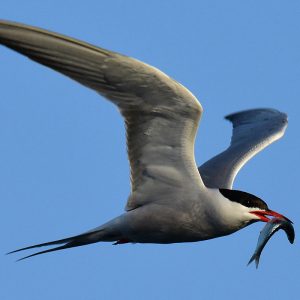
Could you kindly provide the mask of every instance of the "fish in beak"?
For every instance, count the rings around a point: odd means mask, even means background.
[[[285,217],[275,217],[266,223],[266,224],[263,229],[260,233],[255,251],[254,252],[248,263],[248,265],[255,260],[256,266],[257,269],[258,267],[261,253],[265,246],[269,240],[277,231],[281,229],[284,230],[287,236],[290,243],[293,244],[295,238],[295,234],[292,222]],[[275,212],[271,212],[274,214],[271,214],[273,217]]]

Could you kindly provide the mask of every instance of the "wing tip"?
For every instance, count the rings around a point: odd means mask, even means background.
[[[243,118],[246,117],[248,118],[252,116],[250,115],[256,116],[263,113],[265,114],[269,114],[275,116],[281,116],[285,119],[287,120],[287,114],[275,109],[271,108],[257,108],[253,109],[244,110],[236,112],[235,112],[225,116],[224,118],[232,122],[238,121]]]

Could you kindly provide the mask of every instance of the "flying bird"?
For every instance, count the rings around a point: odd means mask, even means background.
[[[197,168],[194,156],[194,142],[202,112],[202,106],[193,94],[182,85],[154,67],[135,59],[71,38],[34,27],[8,21],[0,21],[0,44],[12,49],[45,66],[49,67],[94,90],[117,106],[125,122],[130,170],[131,192],[128,198],[124,213],[102,225],[82,234],[58,240],[31,246],[16,250],[11,253],[43,246],[60,245],[55,247],[26,256],[22,259],[49,252],[98,242],[131,243],[157,243],[161,244],[202,241],[231,234],[257,221],[267,222],[273,217],[288,219],[282,215],[270,209],[262,199],[247,192],[232,189],[234,180],[241,167],[252,157],[269,145],[283,136],[287,125],[287,115],[274,109],[255,109],[234,113],[225,117],[234,125],[230,146],[224,151]]]

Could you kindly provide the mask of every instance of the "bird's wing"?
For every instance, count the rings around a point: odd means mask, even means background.
[[[205,188],[197,169],[194,158],[194,141],[202,111],[202,107],[193,94],[180,84],[157,69],[135,59],[110,51],[67,37],[41,29],[7,21],[0,21],[0,43],[24,55],[37,62],[53,69],[96,91],[116,104],[125,120],[127,135],[128,156],[130,161],[132,192],[140,190],[143,185],[162,188],[170,186],[177,187],[184,180],[197,182],[199,186]],[[142,201],[131,198],[127,205],[127,209],[131,209],[137,206],[143,205]]]
[[[223,152],[209,160],[198,168],[204,183],[207,187],[214,188],[226,188],[231,189],[236,175],[242,166],[250,159],[259,152],[272,143],[282,137],[287,126],[287,115],[276,110],[272,109],[255,109],[238,112],[224,117],[231,122],[233,126],[233,131],[230,146]]]

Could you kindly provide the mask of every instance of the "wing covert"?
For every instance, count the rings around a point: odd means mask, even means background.
[[[152,185],[162,190],[177,186],[183,177],[187,181],[195,180],[200,187],[204,186],[198,172],[194,158],[194,141],[202,111],[202,107],[195,97],[186,88],[157,69],[135,59],[107,50],[61,35],[37,28],[7,21],[0,21],[0,43],[24,55],[37,62],[53,69],[96,91],[117,105],[125,120],[127,135],[128,156],[130,161],[132,192],[137,192],[147,183],[152,182]],[[144,204],[143,200],[131,197],[127,205],[128,210]]]

